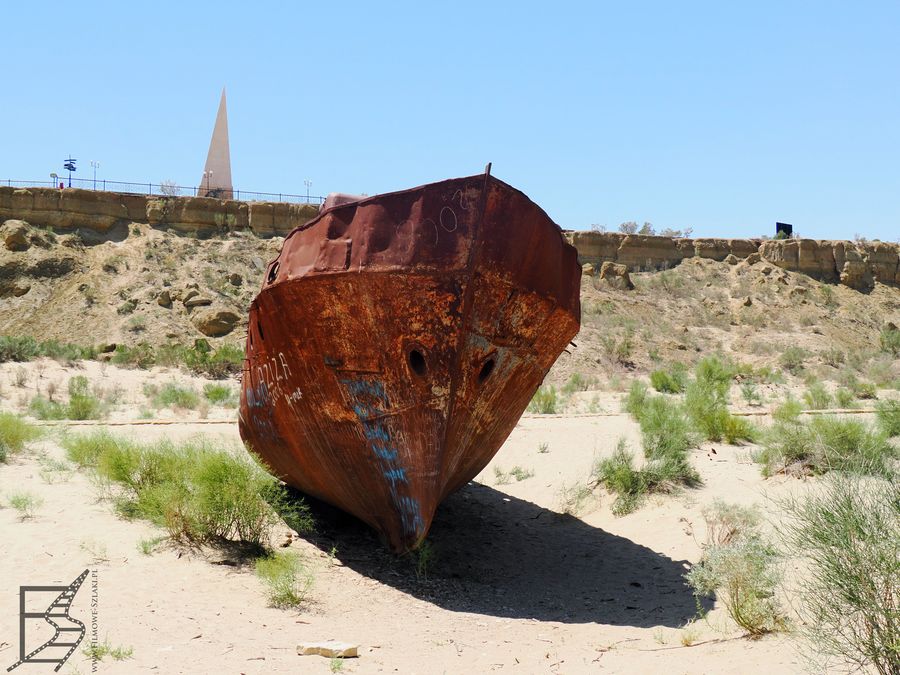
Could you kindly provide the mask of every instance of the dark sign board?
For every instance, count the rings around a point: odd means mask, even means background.
[[[780,222],[776,222],[776,237],[782,232],[784,237],[790,238],[792,235],[792,224],[784,223]]]

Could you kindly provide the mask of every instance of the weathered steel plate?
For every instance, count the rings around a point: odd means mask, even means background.
[[[480,472],[503,444],[554,361],[578,331],[580,272],[575,251],[546,213],[520,192],[486,173],[377,196],[335,207],[289,234],[278,257],[268,265],[262,289],[251,306],[240,407],[240,434],[287,483],[359,517],[380,532],[397,552],[415,547],[425,538],[437,504]]]

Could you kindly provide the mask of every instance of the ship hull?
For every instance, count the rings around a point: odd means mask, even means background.
[[[439,502],[481,472],[509,435],[547,371],[578,330],[580,272],[575,251],[547,215],[521,193],[488,175],[452,180],[335,207],[289,235],[278,257],[268,267],[263,288],[251,306],[240,409],[240,435],[285,482],[367,521],[397,552],[416,547],[425,537]]]

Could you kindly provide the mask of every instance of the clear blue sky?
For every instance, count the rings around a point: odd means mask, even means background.
[[[89,159],[101,161],[100,178],[196,185],[200,178],[222,86],[227,86],[234,184],[239,189],[301,193],[308,177],[314,194],[341,191],[373,194],[480,171],[491,160],[494,175],[525,191],[563,227],[579,229],[634,220],[672,228],[694,227],[695,236],[750,236],[773,232],[774,220],[791,221],[802,235],[817,238],[900,238],[900,2],[613,3],[483,2],[444,3],[104,2],[78,3],[9,3],[3,7],[0,179],[47,179],[69,152],[80,161],[77,177],[90,177]]]

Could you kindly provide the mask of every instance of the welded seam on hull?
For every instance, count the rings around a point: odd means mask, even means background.
[[[453,425],[457,394],[460,379],[463,375],[460,367],[474,298],[475,265],[480,261],[482,246],[481,233],[487,205],[488,194],[490,179],[489,164],[485,172],[480,201],[478,218],[473,223],[472,242],[464,276],[466,285],[461,310],[459,336],[453,366],[450,371],[452,375],[450,385],[448,410],[445,423],[445,432],[440,453],[440,466],[444,466],[448,443],[449,435]]]

